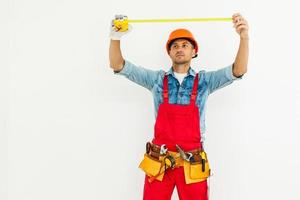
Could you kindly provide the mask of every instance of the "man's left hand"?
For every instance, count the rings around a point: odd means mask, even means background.
[[[234,24],[233,28],[234,27],[236,28],[236,32],[239,34],[241,39],[248,39],[249,37],[248,32],[249,28],[247,20],[244,19],[240,13],[235,13],[235,15],[234,13],[232,17],[232,21]]]

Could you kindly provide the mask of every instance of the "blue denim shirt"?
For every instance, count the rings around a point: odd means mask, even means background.
[[[235,79],[236,80],[242,79],[242,77],[235,77],[232,72],[233,64],[215,71],[211,71],[207,72],[203,70],[199,71],[199,78],[198,93],[196,103],[199,108],[200,118],[200,128],[202,141],[204,141],[204,135],[206,128],[205,123],[205,119],[206,103],[208,96],[217,90],[232,83]],[[135,65],[127,60],[125,60],[125,64],[123,68],[120,72],[114,72],[114,74],[124,75],[123,76],[147,89],[151,92],[153,96],[155,112],[154,111],[155,118],[156,118],[159,105],[163,102],[162,94],[163,86],[163,78],[166,71],[160,70],[153,70],[147,69],[143,67]],[[189,104],[190,100],[190,95],[192,90],[194,78],[197,73],[190,67],[188,71],[187,75],[184,79],[181,85],[174,75],[172,66],[167,73],[168,77],[169,99],[169,103],[174,104]]]

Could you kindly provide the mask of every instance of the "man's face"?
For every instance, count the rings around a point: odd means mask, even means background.
[[[193,45],[192,44],[192,43],[185,39],[178,39],[174,41],[170,47],[169,54],[174,64],[185,64],[190,62],[192,58],[195,54],[195,50]]]

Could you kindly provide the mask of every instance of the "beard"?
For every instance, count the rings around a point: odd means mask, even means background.
[[[181,60],[182,59],[177,59],[175,58],[173,62],[173,63],[177,65],[181,65],[186,64],[190,62],[191,61],[187,59]]]

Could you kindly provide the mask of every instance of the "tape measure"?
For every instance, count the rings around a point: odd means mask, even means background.
[[[178,22],[218,22],[216,21],[223,22],[231,22],[232,20],[232,18],[192,18],[174,19],[132,19],[124,18],[122,19],[116,19],[112,22],[114,22],[114,26],[121,32],[127,31],[128,29],[128,24],[131,23],[161,23]]]

